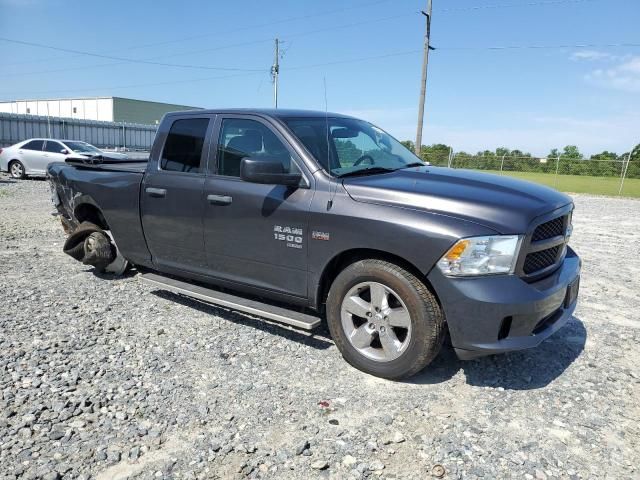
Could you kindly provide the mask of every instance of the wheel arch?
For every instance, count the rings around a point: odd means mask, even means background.
[[[75,206],[73,214],[78,223],[87,222],[93,223],[104,230],[110,230],[109,226],[100,208],[93,203],[87,202],[83,202]]]
[[[437,293],[426,277],[426,272],[422,272],[417,266],[404,258],[395,254],[380,250],[367,248],[354,248],[339,253],[332,258],[325,266],[319,278],[317,285],[315,298],[313,300],[314,307],[319,311],[323,311],[324,307],[331,285],[340,272],[350,265],[358,261],[366,259],[374,259],[386,261],[395,264],[411,273],[420,279],[440,303]]]

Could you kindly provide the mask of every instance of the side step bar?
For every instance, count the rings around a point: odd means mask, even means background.
[[[198,299],[210,303],[260,317],[306,330],[311,330],[320,325],[321,321],[319,317],[299,312],[222,292],[153,273],[145,273],[140,276],[141,280],[158,288]]]

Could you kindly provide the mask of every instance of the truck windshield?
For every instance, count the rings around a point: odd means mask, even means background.
[[[356,175],[377,174],[404,168],[425,165],[420,159],[398,141],[379,128],[365,121],[349,118],[316,117],[312,118],[285,118],[284,121],[292,132],[315,158],[325,171],[336,177]]]

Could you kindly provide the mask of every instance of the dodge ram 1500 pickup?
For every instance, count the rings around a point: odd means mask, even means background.
[[[569,197],[550,188],[506,177],[426,165],[394,138],[368,122],[340,114],[290,110],[243,110],[233,109],[168,113],[162,120],[147,162],[102,157],[71,159],[48,166],[53,199],[68,235],[64,252],[98,269],[123,270],[126,264],[134,266],[144,280],[165,289],[269,320],[311,330],[325,320],[335,343],[345,359],[356,368],[384,378],[397,379],[416,374],[436,357],[447,333],[458,356],[463,359],[536,346],[563,326],[571,317],[576,305],[581,261],[568,244],[572,229],[573,203]]]

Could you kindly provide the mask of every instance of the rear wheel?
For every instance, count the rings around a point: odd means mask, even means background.
[[[327,301],[327,320],[333,339],[345,359],[353,366],[367,373],[389,379],[399,379],[416,374],[432,361],[440,350],[445,334],[443,314],[434,296],[416,276],[395,264],[379,260],[361,260],[347,267],[338,275],[331,287]]]
[[[14,160],[10,162],[9,166],[9,170],[11,177],[18,179],[24,179],[26,176],[24,165],[19,161],[18,160]]]

